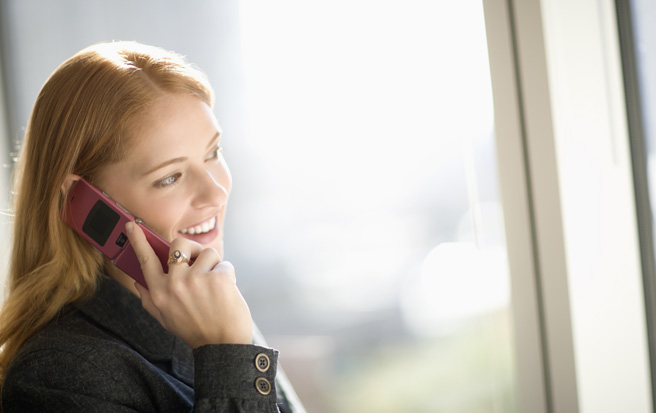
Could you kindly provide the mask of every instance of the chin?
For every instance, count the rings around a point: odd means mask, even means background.
[[[219,255],[221,258],[221,260],[223,260],[225,256],[224,253],[223,243],[223,239],[222,239],[217,243],[216,243],[217,245],[213,247],[219,254]]]
[[[219,234],[215,239],[209,242],[205,243],[200,243],[203,247],[204,249],[211,248],[215,249],[219,254],[222,260],[224,256],[223,240],[221,236],[223,234]]]

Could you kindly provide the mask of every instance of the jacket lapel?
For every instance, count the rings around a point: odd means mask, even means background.
[[[107,276],[103,276],[97,293],[92,299],[77,306],[80,311],[102,328],[125,342],[149,361],[163,369],[189,386],[193,387],[194,368],[192,350],[182,341],[167,331],[151,316],[143,308],[140,299],[126,289],[113,279]]]

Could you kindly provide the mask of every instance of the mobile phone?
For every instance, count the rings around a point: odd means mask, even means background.
[[[81,179],[74,183],[67,195],[62,211],[64,221],[98,250],[113,262],[113,264],[148,289],[137,257],[125,232],[125,224],[130,221],[134,221],[142,228],[147,239],[162,265],[164,272],[168,272],[169,243],[135,217],[107,195],[84,179]]]

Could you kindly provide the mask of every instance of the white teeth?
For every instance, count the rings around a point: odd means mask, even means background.
[[[198,225],[180,230],[180,233],[184,234],[188,234],[192,235],[206,233],[215,228],[216,222],[216,217],[212,217],[211,219],[199,225]]]

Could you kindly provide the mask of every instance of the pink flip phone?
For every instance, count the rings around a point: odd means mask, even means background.
[[[125,224],[130,221],[135,221],[143,230],[147,239],[160,261],[164,272],[168,272],[169,243],[137,219],[107,195],[83,179],[81,179],[72,185],[62,210],[63,220],[108,258],[120,269],[147,288],[147,284],[145,280],[137,257],[125,233]]]

